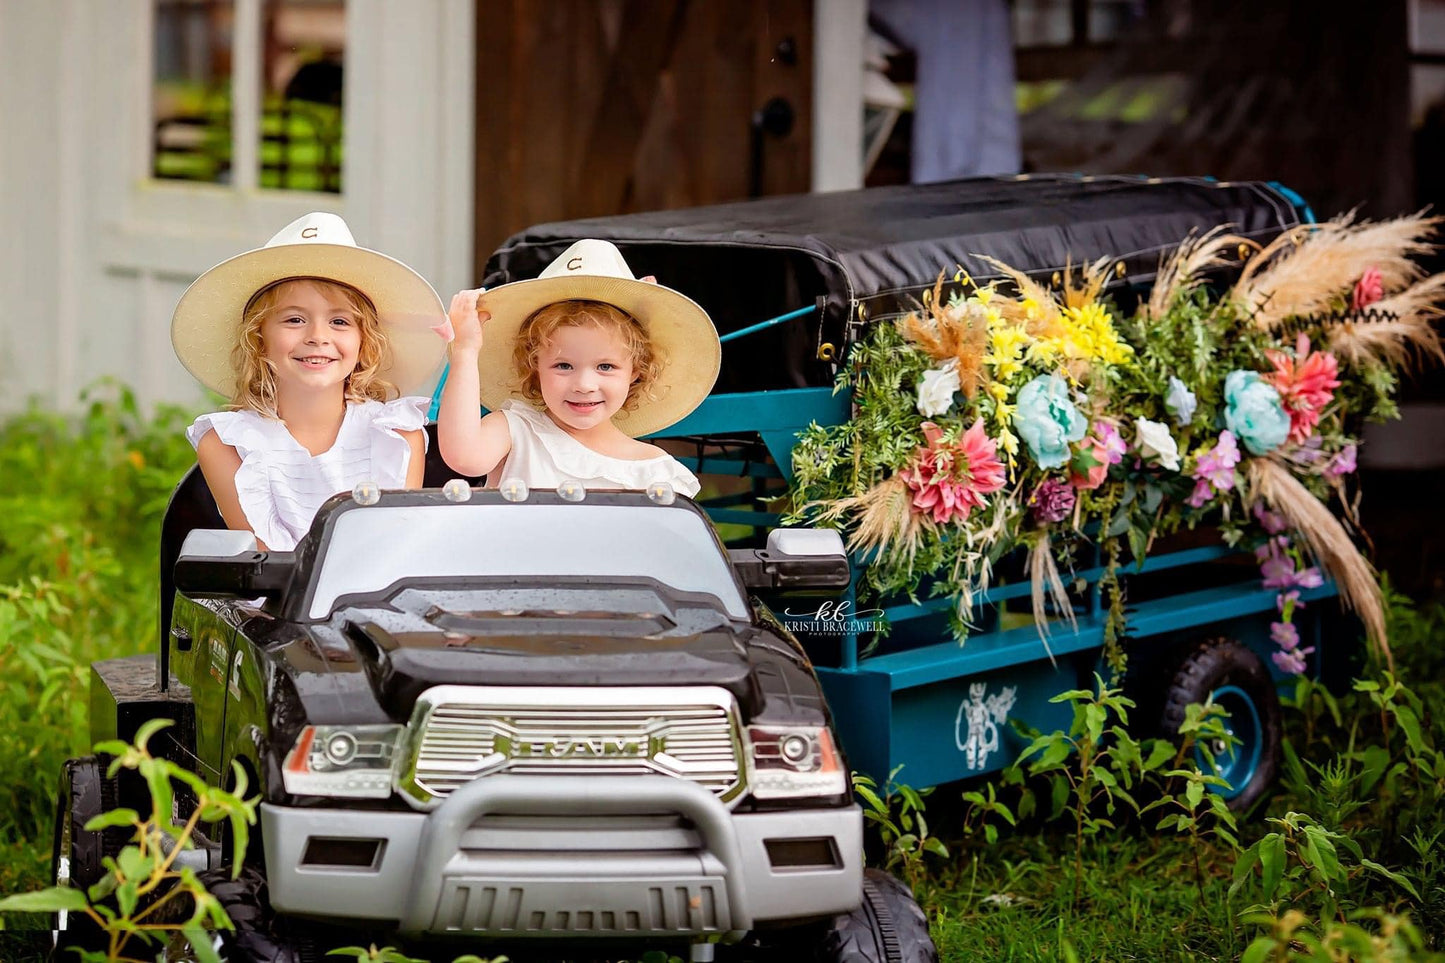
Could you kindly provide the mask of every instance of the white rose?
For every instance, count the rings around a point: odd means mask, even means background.
[[[1197,407],[1197,398],[1185,383],[1175,376],[1170,376],[1168,392],[1165,399],[1165,406],[1176,419],[1176,423],[1182,427],[1190,422]]]
[[[952,406],[954,393],[960,390],[961,384],[957,369],[957,360],[951,360],[942,367],[925,372],[918,387],[917,411],[925,417],[933,417],[945,414]]]
[[[1165,424],[1141,418],[1135,420],[1138,434],[1137,447],[1142,457],[1155,459],[1159,465],[1169,470],[1178,471],[1180,467],[1179,454],[1176,443]]]

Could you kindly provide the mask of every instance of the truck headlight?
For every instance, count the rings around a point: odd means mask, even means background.
[[[360,798],[388,798],[392,793],[394,781],[394,764],[405,727],[398,725],[363,725],[359,726],[307,726],[300,733],[283,766],[282,774],[285,791],[295,795]]]
[[[812,796],[838,796],[847,793],[846,776],[829,728],[824,727],[788,727],[752,726],[747,728],[748,744],[748,781],[751,792],[757,799],[771,799]]]

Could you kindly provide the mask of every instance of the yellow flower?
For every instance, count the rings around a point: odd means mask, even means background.
[[[1005,453],[1011,474],[1016,465],[1016,456],[1018,452],[1018,439],[1007,427],[1000,429],[996,439],[998,448]]]
[[[1005,403],[1009,393],[1009,389],[1006,384],[998,380],[994,380],[989,383],[986,389],[989,395],[995,399],[1000,404]]]

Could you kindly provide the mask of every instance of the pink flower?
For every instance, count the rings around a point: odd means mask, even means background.
[[[1355,472],[1357,466],[1357,446],[1352,443],[1347,445],[1333,457],[1324,470],[1325,477],[1336,478]]]
[[[1288,674],[1303,674],[1307,668],[1305,656],[1315,651],[1314,646],[1288,651],[1278,651],[1271,654],[1271,659],[1281,672]]]
[[[1300,641],[1297,627],[1291,623],[1285,622],[1273,622],[1270,627],[1270,636],[1272,641],[1282,649],[1287,651],[1295,649]]]
[[[1377,268],[1372,267],[1365,270],[1353,289],[1351,304],[1352,310],[1357,312],[1382,299],[1384,295],[1382,274]]]
[[[1076,500],[1074,489],[1066,482],[1053,478],[1047,478],[1035,489],[1028,502],[1037,521],[1041,524],[1063,522],[1073,511]]]
[[[1235,480],[1235,467],[1240,463],[1241,455],[1233,434],[1226,430],[1221,432],[1217,443],[1207,452],[1198,458],[1194,477],[1208,481],[1218,491],[1232,490]]]
[[[947,524],[955,519],[966,520],[972,510],[984,507],[985,496],[1002,489],[1006,478],[1005,468],[996,456],[996,444],[986,434],[980,418],[955,442],[946,441],[940,428],[932,422],[924,422],[922,428],[928,445],[917,449],[914,462],[898,475],[913,492],[912,505],[914,509],[930,516],[935,523]]]
[[[1205,479],[1198,479],[1193,491],[1186,500],[1186,504],[1195,508],[1201,508],[1214,498],[1214,487]]]
[[[1233,434],[1226,429],[1220,435],[1215,445],[1197,457],[1194,475],[1197,484],[1185,503],[1199,509],[1213,499],[1215,493],[1232,490],[1235,484],[1235,468],[1242,457]]]
[[[1254,505],[1253,514],[1267,533],[1273,535],[1279,534],[1285,530],[1286,524],[1283,518],[1280,514],[1270,511],[1266,508],[1264,502],[1260,501]]]
[[[1278,391],[1281,402],[1290,419],[1289,439],[1297,444],[1304,442],[1312,433],[1321,412],[1333,398],[1333,390],[1339,386],[1337,361],[1331,353],[1318,351],[1311,354],[1308,336],[1302,333],[1298,338],[1294,359],[1282,351],[1273,350],[1265,352],[1275,371],[1261,377]]]
[[[1294,560],[1288,556],[1284,550],[1287,540],[1278,536],[1269,540],[1256,550],[1256,557],[1259,562],[1265,588],[1288,589],[1296,585]]]
[[[1321,571],[1316,567],[1312,566],[1299,571],[1294,578],[1294,584],[1302,588],[1316,588],[1322,586],[1324,581]]]
[[[1087,437],[1078,447],[1080,454],[1086,454],[1093,464],[1088,466],[1086,470],[1081,471],[1077,465],[1071,466],[1070,483],[1079,490],[1091,490],[1100,486],[1106,478],[1110,464],[1108,451],[1102,442],[1092,437]]]
[[[1092,426],[1093,437],[1103,449],[1105,462],[1110,466],[1120,463],[1127,451],[1127,445],[1113,422],[1106,420],[1098,420]]]

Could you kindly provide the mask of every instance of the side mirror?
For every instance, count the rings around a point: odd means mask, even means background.
[[[799,591],[826,589],[847,589],[851,580],[851,572],[844,544],[838,532],[830,529],[795,528],[774,530],[769,535],[766,549],[729,550],[729,555],[745,587],[750,590]]]
[[[189,533],[183,543],[175,568],[175,583],[177,591],[199,598],[229,598],[250,599],[259,597],[278,598],[284,593],[294,569],[294,554],[290,552],[261,552],[253,533],[244,531],[197,529]]]

